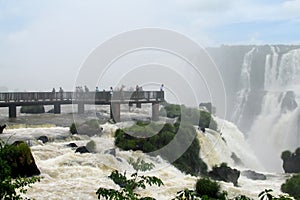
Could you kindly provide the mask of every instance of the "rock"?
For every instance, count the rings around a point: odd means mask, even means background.
[[[237,186],[239,175],[240,177],[240,171],[236,170],[238,169],[233,169],[227,166],[223,165],[222,165],[218,167],[213,167],[213,170],[209,172],[209,176],[214,179],[216,180],[228,182],[231,182],[235,185],[233,186]]]
[[[281,105],[281,110],[284,112],[288,111],[292,111],[296,109],[297,107],[297,103],[295,99],[295,93],[292,91],[288,91],[283,98]]]
[[[86,147],[85,146],[81,146],[77,148],[75,152],[75,153],[79,152],[80,153],[90,153]]]
[[[20,110],[21,113],[34,114],[45,113],[45,110],[43,105],[35,105],[31,106],[22,106]]]
[[[247,171],[243,171],[242,174],[242,175],[247,177],[248,179],[257,180],[266,180],[267,178],[264,174],[258,173],[254,171],[250,170],[245,170]]]
[[[284,159],[283,162],[283,168],[286,174],[287,173],[300,173],[300,155],[291,155],[293,156]]]
[[[112,156],[116,157],[116,150],[114,147],[113,149],[109,149],[104,152],[104,153],[114,155]]]
[[[50,142],[49,141],[49,140],[47,136],[41,136],[36,140],[40,140],[44,143]]]
[[[243,163],[239,157],[233,152],[231,155],[231,158],[235,161],[233,162],[237,165],[243,165]]]
[[[0,127],[0,134],[4,132],[2,131],[6,128],[6,124],[2,125]]]
[[[79,125],[78,127],[76,127],[78,134],[82,135],[86,135],[90,137],[101,134],[103,129],[104,128],[97,126],[99,127],[93,127],[87,124],[83,124]]]
[[[21,141],[17,141],[12,144],[12,146],[11,150],[13,150],[12,154],[8,154],[7,159],[11,167],[12,173],[12,177],[15,178],[19,176],[24,177],[28,177],[40,174],[40,170],[38,168],[36,164],[33,156],[29,147],[25,142]]]
[[[73,148],[78,147],[75,143],[70,143],[65,146]]]

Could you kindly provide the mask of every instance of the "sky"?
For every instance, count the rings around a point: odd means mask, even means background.
[[[155,27],[177,31],[191,38],[202,46],[218,46],[224,44],[234,45],[239,44],[300,44],[300,0],[159,0],[60,0],[30,0],[26,1],[10,0],[0,0],[0,67],[1,71],[0,90],[16,91],[51,91],[53,87],[57,88],[61,86],[67,90],[72,89],[83,62],[96,47],[117,34],[136,29],[148,27]]]

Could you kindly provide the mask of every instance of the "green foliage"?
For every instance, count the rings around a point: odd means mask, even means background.
[[[196,183],[196,191],[199,197],[200,196],[202,199],[204,195],[205,196],[216,199],[225,199],[225,194],[221,193],[220,190],[220,185],[215,181],[213,181],[207,178],[200,178],[202,179],[198,179]]]
[[[78,132],[76,128],[76,124],[74,123],[72,123],[69,130],[71,134],[78,134]]]
[[[197,193],[193,190],[186,189],[178,192],[177,193],[176,197],[171,200],[200,200],[201,198],[197,196]]]
[[[290,151],[286,150],[287,151],[282,152],[281,157],[282,160],[286,160],[287,158],[291,157],[292,153]]]
[[[45,110],[43,105],[34,105],[32,106],[22,106],[20,110],[21,113],[36,114],[41,113],[45,113]]]
[[[218,127],[216,121],[212,118],[211,113],[201,110],[197,108],[190,108],[183,105],[170,104],[166,103],[164,106],[165,112],[166,110],[167,117],[171,118],[175,118],[177,117],[182,121],[188,122],[194,125],[196,125],[205,128],[209,128],[217,131]],[[159,111],[162,113],[163,111],[164,110]]]
[[[293,175],[291,178],[287,179],[285,183],[281,186],[281,190],[286,193],[287,193],[297,199],[300,199],[300,174],[296,174],[298,175]]]
[[[30,178],[18,177],[14,179],[12,177],[12,170],[10,165],[8,161],[8,157],[13,157],[13,154],[19,152],[17,151],[21,151],[26,150],[22,144],[17,147],[15,146],[9,145],[1,140],[0,141],[0,195],[1,199],[9,200],[11,199],[16,200],[23,199],[20,195],[20,194],[24,194],[28,191],[27,190],[26,188],[31,186],[34,182],[40,181],[40,177],[32,177]]]
[[[258,195],[259,199],[260,200],[290,200],[294,199],[288,196],[281,195],[278,197],[272,195],[271,192],[274,190],[270,189],[266,189],[263,191]]]
[[[295,150],[295,154],[298,156],[300,156],[300,147]]]
[[[134,126],[124,129],[118,129],[115,134],[115,145],[120,148],[124,150],[140,150],[146,153],[150,153],[156,156],[155,151],[160,149],[166,146],[172,141],[172,145],[171,150],[161,151],[159,155],[168,160],[169,155],[182,155],[172,164],[176,167],[182,171],[195,175],[201,173],[206,174],[207,170],[207,166],[199,157],[200,147],[198,139],[196,137],[196,132],[193,126],[189,124],[182,124],[179,129],[178,124],[173,125],[168,123],[163,126],[160,124],[151,123],[150,125],[144,126],[132,125]],[[187,147],[187,150],[185,152],[181,152],[183,147]]]
[[[163,182],[158,178],[154,176],[139,176],[138,173],[139,170],[144,171],[149,170],[147,169],[151,169],[155,166],[151,163],[147,163],[144,161],[140,159],[135,160],[131,159],[130,159],[129,163],[132,164],[136,172],[130,175],[130,178],[127,178],[126,173],[122,174],[117,171],[118,170],[113,171],[109,177],[109,178],[113,180],[115,184],[120,185],[118,186],[122,189],[119,190],[102,188],[102,187],[97,190],[96,194],[98,195],[98,199],[101,199],[102,196],[104,199],[117,200],[123,199],[126,200],[152,200],[155,198],[149,197],[140,197],[140,195],[134,191],[139,188],[144,189],[146,189],[146,185],[152,186],[153,185],[162,186]]]

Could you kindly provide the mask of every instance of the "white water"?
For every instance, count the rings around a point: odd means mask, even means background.
[[[300,49],[293,50],[283,54],[279,63],[278,55],[279,49],[271,46],[272,54],[267,55],[265,69],[265,81],[264,86],[266,93],[263,98],[261,112],[254,121],[249,134],[249,140],[257,156],[264,165],[267,170],[281,172],[282,170],[282,162],[280,158],[281,152],[285,150],[289,150],[293,151],[300,146],[300,136],[298,127],[300,112],[299,106],[300,90],[299,84],[300,82]],[[298,107],[292,111],[281,111],[281,103],[286,92],[291,90],[295,92]]]
[[[242,66],[241,65],[240,82],[240,89],[237,93],[236,101],[235,103],[234,112],[232,116],[232,120],[239,124],[243,114],[243,111],[248,100],[248,97],[251,90],[250,78],[251,68],[253,58],[254,52],[255,54],[256,49],[254,46],[249,52],[245,54]]]
[[[105,153],[105,151],[114,147],[114,142],[113,135],[116,128],[126,126],[126,122],[115,125],[109,124],[101,125],[104,129],[104,133],[101,137],[73,136],[69,135],[68,128],[57,127],[47,128],[8,129],[0,136],[6,138],[13,134],[13,139],[23,139],[30,140],[33,145],[31,148],[38,167],[41,171],[43,179],[28,190],[27,197],[35,199],[95,199],[97,198],[95,193],[99,187],[113,188],[117,189],[117,187],[107,176],[115,169],[122,171],[132,172],[133,170],[127,161],[131,157],[135,158],[141,157],[147,161],[155,164],[155,169],[147,173],[147,175],[154,175],[162,179],[165,185],[161,187],[152,186],[145,190],[140,190],[141,194],[148,195],[160,200],[173,198],[177,191],[187,188],[193,189],[197,178],[184,174],[168,163],[159,157],[151,157],[139,152],[116,150],[116,157]],[[226,162],[231,166],[235,165],[233,161],[230,157],[233,151],[242,161],[245,166],[239,166],[240,169],[255,167],[259,167],[259,163],[253,155],[245,140],[243,135],[234,124],[216,118],[219,124],[223,124],[222,131],[222,137],[216,132],[208,129],[205,134],[198,132],[198,137],[202,147],[201,154],[211,167],[222,162]],[[235,187],[230,183],[221,182],[222,188],[228,191],[230,196],[235,196],[239,194],[244,194],[253,198],[257,197],[258,193],[266,188],[272,188],[278,195],[280,186],[286,178],[280,174],[269,174],[267,181],[253,181],[241,176],[239,180],[240,187]],[[96,153],[90,154],[84,154],[74,153],[75,150],[65,146],[72,141],[79,146],[84,145],[91,140],[93,140],[97,143]],[[51,142],[44,144],[38,142],[33,139],[41,135],[46,135],[51,138]],[[222,141],[223,136],[226,142]]]

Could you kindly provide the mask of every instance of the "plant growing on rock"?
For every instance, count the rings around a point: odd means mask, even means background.
[[[23,199],[20,194],[24,194],[28,191],[27,190],[26,188],[31,186],[33,184],[38,181],[40,181],[40,177],[29,177],[31,178],[23,177],[19,176],[15,178],[12,178],[12,170],[8,157],[13,156],[11,152],[15,152],[19,150],[17,146],[10,145],[0,139],[0,199],[8,200],[12,199],[14,200],[18,200]]]
[[[152,200],[155,198],[149,197],[141,197],[141,195],[135,192],[137,188],[145,189],[147,184],[150,186],[155,185],[160,186],[164,184],[160,179],[154,176],[145,176],[137,174],[140,171],[145,171],[150,170],[155,166],[151,163],[147,163],[141,159],[134,160],[130,158],[129,162],[133,167],[136,170],[135,173],[131,174],[129,179],[125,172],[122,174],[118,172],[118,170],[113,171],[110,175],[109,178],[113,180],[115,184],[119,185],[120,189],[118,190],[113,189],[109,189],[101,187],[97,190],[96,194],[98,195],[98,199],[118,200],[122,199],[127,200]]]

